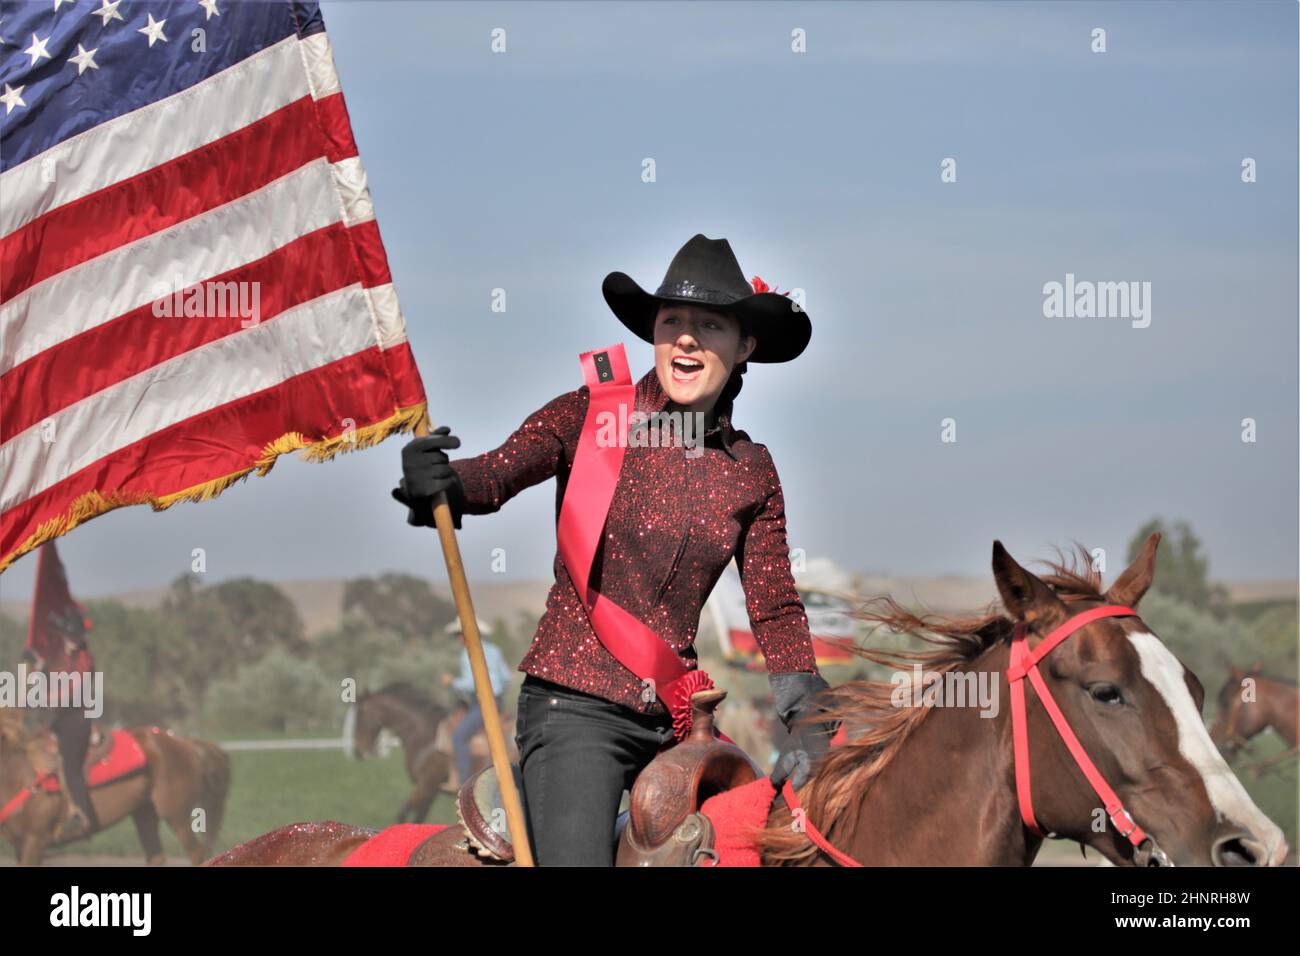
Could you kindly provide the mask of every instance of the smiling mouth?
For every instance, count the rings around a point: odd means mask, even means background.
[[[705,365],[701,360],[676,355],[671,361],[673,381],[684,383],[688,383],[696,381],[702,373]]]

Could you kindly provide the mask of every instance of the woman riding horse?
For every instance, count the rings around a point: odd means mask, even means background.
[[[67,814],[58,833],[59,839],[72,840],[87,836],[99,827],[86,782],[84,766],[92,732],[91,721],[86,715],[81,683],[92,675],[95,665],[86,640],[86,620],[69,609],[68,613],[52,618],[38,634],[35,628],[23,653],[24,662],[34,671],[43,671],[50,683],[50,728],[58,743],[60,776],[64,791],[69,797]],[[66,688],[67,699],[63,699],[61,690]]]
[[[525,488],[556,477],[558,555],[547,607],[519,669],[527,674],[519,694],[516,734],[530,837],[538,865],[614,865],[614,824],[623,792],[660,750],[677,742],[689,727],[689,694],[713,685],[699,669],[693,644],[703,603],[733,556],[739,565],[753,632],[765,656],[778,718],[799,730],[773,772],[778,786],[788,777],[801,785],[813,760],[827,749],[835,724],[794,721],[822,712],[814,697],[829,686],[818,673],[808,622],[791,573],[782,487],[769,451],[730,423],[748,361],[778,363],[799,357],[811,337],[811,323],[801,307],[756,278],[747,282],[727,240],[696,235],[679,250],[653,296],[622,272],[609,273],[601,290],[610,309],[629,330],[654,346],[655,364],[633,387],[620,346],[582,355],[586,385],[557,397],[530,416],[501,447],[477,457],[450,461],[444,451],[461,445],[445,426],[403,448],[403,479],[392,495],[409,508],[408,523],[432,527],[433,496],[446,491],[457,529],[463,514],[490,514]],[[607,456],[614,420],[619,420],[617,458]]]

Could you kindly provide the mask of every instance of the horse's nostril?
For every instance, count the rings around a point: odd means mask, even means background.
[[[1212,850],[1211,856],[1214,866],[1261,866],[1265,858],[1265,848],[1251,833],[1245,832],[1222,838],[1216,842]]]

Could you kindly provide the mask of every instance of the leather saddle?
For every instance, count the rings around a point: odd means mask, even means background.
[[[714,857],[712,823],[698,810],[705,801],[716,794],[751,782],[762,776],[762,771],[740,748],[717,738],[714,733],[714,710],[726,696],[726,690],[715,689],[698,692],[691,697],[692,717],[691,730],[683,741],[660,753],[637,777],[632,788],[628,824],[619,835],[616,866],[695,866],[701,857]]]
[[[483,858],[512,863],[515,857],[506,822],[504,806],[495,769],[491,763],[470,776],[461,787],[457,795],[456,812],[464,830],[470,849]],[[513,761],[510,765],[517,791],[523,800],[522,775],[518,763]]]
[[[741,749],[714,736],[714,710],[727,694],[717,688],[692,695],[692,730],[683,741],[659,753],[634,781],[628,810],[619,815],[613,836],[618,846],[616,862],[617,866],[689,866],[712,853],[713,831],[708,818],[698,812],[700,805],[712,795],[756,780],[763,773]],[[469,777],[459,791],[456,810],[471,850],[483,858],[512,863],[515,857],[507,827],[495,771],[491,764]],[[524,800],[521,773],[517,764],[511,765],[517,789]]]

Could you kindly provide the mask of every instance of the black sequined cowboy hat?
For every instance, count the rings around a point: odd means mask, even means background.
[[[660,304],[667,302],[690,303],[730,313],[739,319],[746,333],[756,337],[757,345],[747,361],[774,363],[793,360],[803,352],[811,337],[811,324],[807,313],[789,297],[770,290],[758,276],[747,282],[727,239],[712,240],[698,233],[678,251],[669,266],[663,281],[654,294],[647,293],[624,272],[611,272],[603,282],[602,291],[607,304],[624,325],[641,339],[653,343],[653,325]]]

